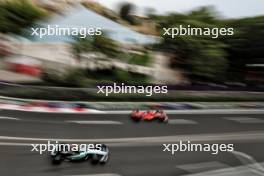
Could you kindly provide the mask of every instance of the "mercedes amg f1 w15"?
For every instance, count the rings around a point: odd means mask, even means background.
[[[51,151],[51,155],[52,163],[57,165],[62,163],[64,161],[73,161],[71,162],[78,161],[85,161],[89,159],[91,160],[92,164],[99,164],[97,163],[103,164],[107,163],[109,156],[109,150],[107,146],[103,144],[100,144],[100,147],[91,149],[84,146],[85,147],[80,147],[77,151],[67,150],[62,150],[64,151],[54,149],[54,150]]]

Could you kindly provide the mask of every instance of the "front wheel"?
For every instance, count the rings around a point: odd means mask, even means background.
[[[59,155],[57,155],[52,158],[52,162],[54,165],[58,165],[62,163],[62,159],[63,160],[61,155],[57,154]]]
[[[168,117],[163,117],[165,118],[161,118],[160,117],[159,122],[165,123],[168,123]]]
[[[98,164],[100,159],[96,154],[94,154],[91,159],[91,163],[94,164]]]

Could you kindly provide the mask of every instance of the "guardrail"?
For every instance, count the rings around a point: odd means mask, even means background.
[[[24,85],[5,83],[0,83],[0,95],[8,97],[11,97],[27,99],[43,99],[48,100],[71,101],[108,101],[112,102],[114,101],[118,102],[123,101],[132,102],[130,101],[139,102],[233,102],[244,102],[248,101],[255,102],[259,101],[264,102],[264,92],[235,91],[197,91],[175,90],[171,90],[166,94],[154,94],[151,96],[147,96],[144,94],[109,94],[109,96],[105,96],[105,94],[98,94],[97,92],[98,90],[94,88],[77,88],[57,87],[35,86]]]
[[[22,110],[26,111],[63,112],[94,112],[112,110],[122,110],[145,109],[153,109],[176,110],[186,110],[219,109],[264,109],[264,102],[213,102],[215,103],[209,102],[199,102],[195,103],[187,102],[97,102],[75,101],[57,101],[37,100],[16,98],[0,96],[0,109]]]

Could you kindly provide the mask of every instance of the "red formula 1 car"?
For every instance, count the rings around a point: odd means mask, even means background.
[[[168,122],[168,118],[167,114],[164,111],[160,110],[155,111],[157,112],[149,111],[149,110],[145,112],[144,111],[134,110],[133,112],[132,110],[131,116],[130,114],[132,120],[133,120],[137,122],[141,120],[150,121],[157,120],[161,122]]]

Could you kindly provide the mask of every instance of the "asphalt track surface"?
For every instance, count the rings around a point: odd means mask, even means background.
[[[0,175],[7,176],[101,176],[167,176],[190,175],[218,175],[232,175],[247,176],[264,175],[263,165],[264,161],[264,118],[263,114],[217,114],[169,115],[170,119],[169,124],[164,124],[156,122],[146,122],[134,123],[124,114],[62,114],[27,112],[18,111],[0,110]],[[28,144],[47,143],[47,140],[59,140],[71,143],[85,143],[102,142],[108,144],[110,148],[110,157],[109,162],[105,165],[92,165],[89,161],[73,163],[71,162],[65,162],[58,166],[53,166],[47,153],[41,155],[36,152],[31,152],[32,147]],[[221,152],[217,155],[213,155],[209,152],[177,152],[173,155],[169,152],[164,152],[163,144],[177,143],[181,140],[189,140],[193,143],[219,143],[234,144],[235,152]]]

